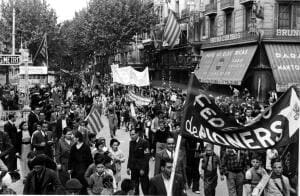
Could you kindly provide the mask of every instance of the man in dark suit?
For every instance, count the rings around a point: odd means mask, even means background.
[[[135,195],[139,195],[139,183],[141,183],[142,189],[144,195],[148,195],[149,183],[149,175],[148,177],[149,169],[149,143],[145,140],[143,138],[139,137],[139,133],[134,129],[133,128],[130,132],[131,142],[130,140],[129,155],[128,160],[127,171],[128,175],[131,175],[131,180],[134,181],[135,185]]]
[[[34,128],[34,123],[38,123],[39,122],[39,118],[40,108],[38,107],[34,108],[33,107],[33,111],[31,111],[28,117],[28,129],[31,136],[32,136],[33,132],[35,131]]]
[[[9,114],[8,117],[8,121],[4,126],[4,130],[8,135],[14,148],[9,154],[9,156],[6,163],[9,171],[13,171],[17,169],[17,156],[19,156],[21,149],[21,142],[22,142],[20,137],[18,137],[17,129],[15,125],[16,118],[15,114]]]
[[[163,150],[159,152],[156,153],[155,162],[154,175],[161,173],[161,161],[165,159],[172,159],[174,158],[175,148],[175,140],[172,136],[168,137],[166,141],[167,145],[167,147]],[[187,180],[186,179],[186,174],[185,170],[186,166],[184,161],[185,157],[183,153],[180,152],[180,155],[177,160],[176,173],[176,174],[181,176],[182,177],[185,184],[186,184]]]
[[[167,158],[161,161],[161,172],[163,173],[154,176],[150,181],[148,194],[151,195],[167,195],[167,190],[168,190],[171,183],[171,180],[170,180],[173,163],[172,159]],[[185,186],[182,177],[179,175],[175,174],[172,189],[172,195],[177,196],[186,196]]]
[[[70,127],[70,125],[71,125],[69,121],[66,117],[66,115],[64,111],[61,111],[59,115],[59,118],[57,119],[55,129],[53,131],[53,136],[55,141],[59,141],[60,137],[61,139],[63,129],[66,127]]]

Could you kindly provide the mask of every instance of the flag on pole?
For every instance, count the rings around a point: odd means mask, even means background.
[[[96,134],[100,131],[100,128],[103,128],[103,124],[101,120],[101,110],[99,106],[96,106],[94,105],[91,110],[89,114],[86,118],[85,120],[89,123],[88,124],[87,126],[90,131]]]
[[[82,83],[84,86],[85,88],[87,85],[87,83],[85,79],[84,74],[85,73],[81,72],[79,74],[79,78],[81,79]]]
[[[33,63],[35,61],[39,54],[40,55],[43,57],[44,61],[46,61],[46,65],[48,66],[48,57],[47,42],[47,34],[44,34],[43,39],[33,59]]]
[[[180,28],[180,24],[178,22],[176,17],[174,13],[170,8],[169,10],[169,14],[166,25],[165,26],[164,32],[163,34],[163,38],[166,43],[168,43],[168,46],[172,48],[178,43],[177,41],[179,38],[181,32]]]

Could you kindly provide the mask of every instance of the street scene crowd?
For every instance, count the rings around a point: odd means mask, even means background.
[[[30,104],[32,110],[27,119],[16,125],[16,113],[9,113],[7,121],[4,125],[4,131],[0,131],[1,171],[1,194],[16,193],[9,185],[21,179],[24,185],[23,194],[71,194],[124,195],[167,195],[177,138],[180,131],[182,112],[186,96],[183,91],[178,89],[142,88],[105,84],[93,86],[84,86],[79,83],[62,82],[53,86],[49,85],[43,88],[38,86],[31,89]],[[296,169],[297,163],[293,163],[290,159],[281,159],[285,155],[292,147],[253,152],[243,150],[222,148],[219,156],[214,151],[214,144],[184,138],[180,146],[180,151],[177,163],[175,178],[172,192],[174,196],[187,195],[187,190],[191,189],[194,194],[200,194],[203,187],[205,196],[214,196],[219,177],[227,182],[228,196],[257,195],[263,188],[265,196],[281,195],[285,196],[296,195],[296,188],[297,178]],[[269,101],[263,105],[256,102],[247,89],[240,92],[234,88],[231,96],[210,96],[220,108],[242,125],[248,124],[262,111],[277,99],[271,92]],[[92,131],[88,129],[86,118],[93,106],[97,106],[102,116],[108,117],[109,131],[103,129],[103,124],[99,121],[98,133]],[[151,97],[152,101],[149,105],[142,106],[136,105],[125,96],[129,90],[142,96]],[[128,132],[130,138],[128,158],[119,147],[120,143],[117,136],[121,132]],[[261,186],[265,174],[272,174],[267,186]],[[132,178],[122,176],[121,169],[127,159],[126,173]],[[149,176],[149,162],[154,162],[154,176]],[[105,130],[110,136],[110,141],[98,135]],[[200,186],[200,177],[204,183]],[[20,165],[16,164],[19,158]]]

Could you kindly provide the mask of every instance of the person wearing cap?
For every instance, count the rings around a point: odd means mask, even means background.
[[[23,191],[23,194],[37,194],[41,195],[56,194],[62,194],[63,192],[63,187],[62,187],[57,175],[56,172],[51,169],[48,168],[47,169],[45,165],[47,160],[45,159],[43,155],[38,155],[33,159],[31,163],[33,167],[33,169],[28,175],[26,179]]]
[[[75,178],[71,178],[71,179],[67,181],[65,186],[66,192],[69,195],[79,195],[80,193],[81,188],[82,190],[82,185],[79,180]]]

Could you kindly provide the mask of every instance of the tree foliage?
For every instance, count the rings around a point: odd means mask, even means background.
[[[59,37],[58,36],[58,32],[57,19],[56,14],[54,10],[50,8],[46,1],[40,0],[14,0],[15,12],[15,21],[16,43],[16,48],[20,48],[21,42],[27,44],[27,46],[30,50],[31,55],[33,56],[37,50],[42,40],[44,34],[47,33],[48,49],[49,61],[53,64],[59,55],[57,50]],[[13,1],[11,0],[9,1],[2,1],[1,6],[1,10],[2,16],[0,20],[0,25],[2,40],[6,41],[11,39],[12,25],[12,11]]]
[[[77,59],[76,62],[82,63],[91,61],[92,56],[96,53],[106,57],[109,55],[113,54],[118,50],[123,48],[127,44],[133,40],[134,35],[149,31],[151,26],[156,23],[156,18],[151,9],[143,4],[141,0],[91,0],[87,9],[85,9],[77,13],[75,17],[72,21],[64,23],[63,28],[62,26],[64,36],[67,37],[69,45],[69,54]]]

